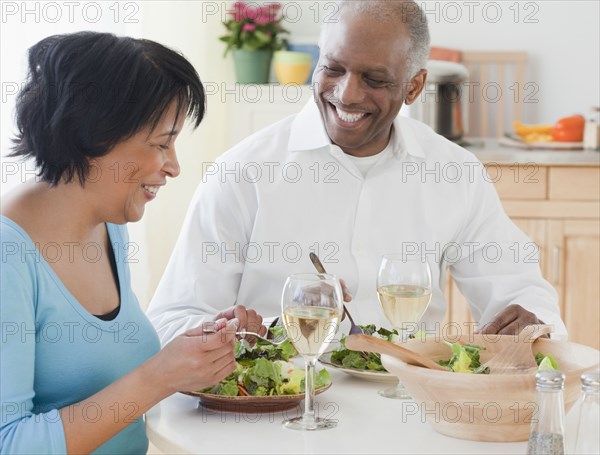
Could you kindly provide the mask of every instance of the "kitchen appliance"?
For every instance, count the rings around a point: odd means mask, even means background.
[[[463,65],[458,63],[435,60],[429,60],[427,64],[428,73],[425,86],[419,97],[411,106],[410,113],[412,117],[429,125],[439,134],[453,141],[460,141],[464,134],[464,126],[467,122],[467,114],[466,103],[468,99],[468,92],[467,87],[464,83],[468,80],[468,69]]]

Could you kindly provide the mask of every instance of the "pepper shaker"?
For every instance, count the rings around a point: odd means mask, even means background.
[[[563,394],[565,375],[557,370],[544,370],[536,373],[536,410],[532,416],[531,430],[527,450],[527,455],[564,455],[564,422],[565,418]]]

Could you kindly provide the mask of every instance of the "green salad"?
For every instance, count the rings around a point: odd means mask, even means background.
[[[364,370],[386,372],[381,362],[380,354],[363,352],[350,350],[345,347],[345,336],[341,336],[340,345],[336,350],[332,352],[330,360],[332,364],[338,365],[347,368],[359,370]],[[386,340],[395,342],[399,340],[398,332],[395,330],[390,331],[384,328],[377,328],[372,324],[370,325],[360,325],[366,335],[377,335],[381,338]]]
[[[286,395],[303,393],[305,389],[305,373],[303,369],[297,367],[288,360],[298,354],[291,342],[287,340],[277,347],[263,340],[258,340],[254,346],[250,347],[245,342],[237,341],[235,348],[235,355],[237,362],[236,370],[217,384],[202,390],[199,392],[227,396],[265,396]],[[331,381],[331,376],[324,368],[315,375],[315,389],[328,385]],[[283,326],[277,326],[269,330],[276,337],[286,330]]]
[[[450,371],[464,373],[489,374],[489,367],[480,364],[480,351],[486,348],[475,345],[460,343],[450,343],[444,340],[444,343],[450,346],[452,350],[452,357],[448,360],[439,360],[438,363],[446,368]],[[538,371],[545,370],[554,370],[559,369],[556,360],[550,355],[545,355],[539,352],[535,355],[535,359],[538,366]]]
[[[538,371],[547,370],[559,370],[558,365],[555,359],[549,354],[545,355],[539,352],[535,355],[535,359],[538,366]]]
[[[464,343],[452,343],[445,341],[443,342],[450,347],[452,351],[452,357],[448,360],[439,360],[437,363],[446,368],[450,371],[462,373],[489,374],[489,367],[481,365],[480,358],[480,351],[484,349],[483,347]]]

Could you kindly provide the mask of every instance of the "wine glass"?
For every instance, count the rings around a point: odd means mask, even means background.
[[[406,340],[412,331],[416,331],[419,322],[426,310],[431,299],[431,271],[427,261],[417,258],[410,258],[405,255],[386,254],[382,258],[377,277],[377,294],[384,313],[393,327],[397,329],[401,340]],[[399,380],[397,387],[384,390],[379,392],[383,397],[406,399],[411,398]]]
[[[287,428],[299,430],[319,430],[331,428],[337,426],[337,421],[315,417],[314,406],[314,388],[315,368],[317,360],[333,340],[338,328],[342,313],[343,303],[342,290],[338,279],[334,275],[305,273],[292,275],[287,278],[282,295],[282,319],[290,340],[300,355],[304,358],[306,367],[305,392],[305,407],[303,416],[284,421],[283,425]]]

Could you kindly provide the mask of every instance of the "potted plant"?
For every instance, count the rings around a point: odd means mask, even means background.
[[[235,2],[232,10],[227,12],[230,18],[223,23],[229,33],[219,38],[226,43],[225,56],[231,51],[233,55],[236,72],[236,78],[239,83],[268,83],[270,68],[273,51],[282,49],[286,44],[285,40],[281,38],[281,34],[288,33],[281,25],[284,18],[281,14],[281,5],[277,3],[270,3],[260,6],[248,5],[244,2]]]

